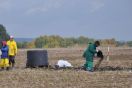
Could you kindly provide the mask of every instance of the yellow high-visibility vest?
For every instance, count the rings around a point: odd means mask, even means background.
[[[13,39],[12,41],[10,40],[6,42],[8,43],[7,44],[9,48],[9,55],[13,56],[17,54],[17,45],[15,41]]]

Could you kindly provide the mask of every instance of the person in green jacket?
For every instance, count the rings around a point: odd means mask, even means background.
[[[95,43],[94,44],[90,43],[88,46],[88,47],[83,54],[83,57],[86,58],[86,63],[85,61],[84,67],[86,70],[87,71],[93,72],[94,71],[93,62],[94,55],[97,53],[96,47],[100,46],[100,42],[99,41],[95,41]]]

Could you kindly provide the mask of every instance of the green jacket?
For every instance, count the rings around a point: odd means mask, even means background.
[[[94,54],[97,53],[96,50],[96,45],[94,44],[89,44],[88,48],[87,48],[83,54],[83,57],[86,58],[86,61],[93,61]]]

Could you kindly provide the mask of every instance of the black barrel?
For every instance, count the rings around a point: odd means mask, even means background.
[[[48,55],[47,50],[30,50],[28,51],[27,52],[27,60],[26,67],[48,67]]]

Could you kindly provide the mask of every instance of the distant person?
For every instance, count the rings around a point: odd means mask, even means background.
[[[8,52],[9,49],[8,48],[6,41],[2,41],[2,46],[1,51],[2,55],[1,53],[0,67],[2,68],[3,71],[6,67],[7,70],[9,70],[9,65]]]
[[[96,47],[100,46],[100,42],[99,41],[95,41],[95,43],[94,44],[90,43],[88,47],[84,53],[83,52],[83,57],[86,58],[86,63],[85,61],[84,67],[86,70],[87,71],[93,72],[94,71],[93,62],[94,55],[99,51],[95,49],[97,48]]]
[[[10,36],[10,39],[7,43],[7,44],[9,48],[9,54],[8,52],[9,56],[9,64],[11,68],[14,68],[15,64],[15,57],[17,53],[17,43],[15,41],[13,36]]]

